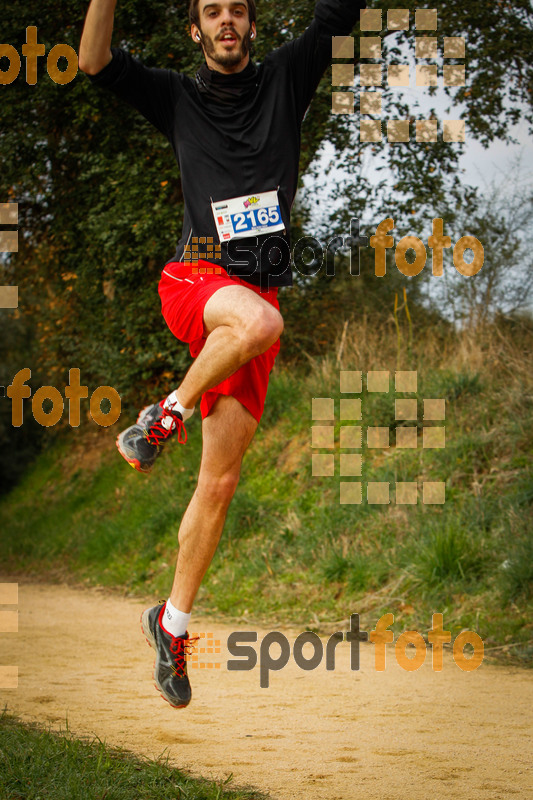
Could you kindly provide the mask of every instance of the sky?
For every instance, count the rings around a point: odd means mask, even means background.
[[[487,149],[473,139],[467,128],[465,142],[460,160],[460,167],[464,171],[461,179],[465,184],[483,189],[487,189],[491,182],[499,182],[505,179],[517,158],[521,156],[523,169],[529,173],[530,184],[533,185],[533,139],[527,129],[527,124],[522,123],[512,128],[512,136],[517,140],[517,144],[507,144],[501,141],[493,141]],[[431,109],[435,109],[439,122],[439,137],[442,133],[442,120],[451,119],[460,119],[464,106],[454,105],[442,86],[442,58],[439,59],[439,84],[435,95],[430,96],[428,88],[415,86],[415,66],[416,62],[411,44],[404,43],[400,45],[396,42],[401,51],[401,56],[395,57],[394,61],[409,64],[410,87],[396,87],[391,90],[400,94],[400,99],[409,106],[409,112],[418,119],[426,116]],[[383,171],[377,171],[376,167],[385,162],[371,156],[366,160],[365,175],[372,183],[377,183],[388,174]],[[321,152],[321,163],[325,165],[329,162],[334,152],[332,147],[326,144]],[[354,131],[359,129],[359,113],[355,113],[353,117]],[[355,91],[359,92],[357,63],[355,67],[356,82]],[[332,91],[346,91],[336,86]],[[468,89],[468,71],[466,77],[466,84]],[[328,180],[330,184],[334,176],[330,176]],[[305,186],[310,186],[311,182],[307,181]],[[369,152],[372,145],[367,144]],[[386,76],[386,67],[382,73]],[[338,178],[343,173],[337,173]],[[326,200],[327,193],[322,199]],[[391,48],[394,43],[391,39]]]
[[[452,145],[462,150],[459,162],[461,173],[460,180],[466,185],[479,188],[481,194],[487,194],[493,185],[499,186],[502,193],[531,191],[533,187],[533,139],[528,130],[527,123],[522,122],[511,129],[511,136],[517,141],[511,145],[499,140],[494,141],[486,148],[473,138],[467,127],[464,145]],[[442,135],[442,120],[460,119],[464,106],[454,105],[442,86],[442,67],[439,68],[439,83],[436,94],[430,96],[428,88],[415,86],[415,60],[412,46],[406,44],[401,47],[402,55],[394,58],[394,62],[409,63],[409,87],[394,87],[391,91],[400,93],[400,99],[409,106],[409,114],[418,119],[426,117],[431,109],[435,109],[439,124],[439,136]],[[318,227],[325,210],[332,211],[331,195],[328,188],[343,177],[342,171],[333,169],[326,178],[324,169],[334,157],[334,147],[325,142],[319,154],[318,163],[320,167],[318,180],[304,179],[305,193],[315,192],[320,204],[312,204],[313,214],[310,228]],[[368,153],[364,158],[363,174],[374,185],[390,176],[392,186],[392,175],[387,169],[378,171],[377,167],[386,165],[385,159],[372,154],[370,143],[366,145]],[[363,216],[361,223],[362,231],[366,234],[365,225],[371,229],[379,220],[367,219]],[[520,176],[516,186],[509,182],[515,168],[520,161]],[[354,134],[358,136],[360,116],[357,111],[353,116]],[[356,63],[355,70],[355,93],[359,92],[359,71]],[[396,241],[408,232],[393,231]],[[349,88],[333,87],[331,91],[345,91]],[[386,125],[383,119],[382,127],[385,137]],[[468,89],[468,70],[465,82]],[[366,91],[378,90],[369,86]],[[384,78],[387,71],[383,68]],[[421,231],[420,238],[425,239]],[[533,309],[533,300],[529,308]],[[442,64],[442,58],[437,63]]]

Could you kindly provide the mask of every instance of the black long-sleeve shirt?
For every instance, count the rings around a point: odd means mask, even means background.
[[[122,49],[112,48],[112,60],[102,71],[88,78],[95,84],[110,90],[137,109],[169,139],[179,164],[185,207],[182,235],[171,261],[181,261],[193,237],[211,237],[216,245],[219,240],[210,202],[277,189],[284,232],[221,242],[221,257],[207,259],[255,285],[279,286],[292,284],[289,229],[290,212],[297,189],[301,123],[320,80],[331,61],[332,36],[350,35],[364,5],[364,0],[317,0],[313,21],[301,36],[269,53],[260,65],[251,61],[240,73],[226,74],[211,70],[204,64],[194,79],[174,70],[149,68]]]

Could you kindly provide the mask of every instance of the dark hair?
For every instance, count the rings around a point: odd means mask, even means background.
[[[198,10],[199,0],[191,0],[189,8],[189,20],[190,24],[194,24],[200,27],[199,20],[199,15]],[[248,12],[249,20],[250,24],[256,21],[256,4],[255,0],[246,0],[248,8]]]

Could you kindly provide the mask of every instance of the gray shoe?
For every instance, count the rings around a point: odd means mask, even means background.
[[[156,459],[161,453],[166,442],[176,433],[178,434],[178,441],[183,444],[187,441],[186,429],[180,413],[164,409],[157,403],[144,408],[140,413],[136,423],[120,433],[117,438],[116,445],[120,453],[127,462],[140,472],[150,472]],[[162,422],[164,417],[171,417],[173,423],[170,428],[163,427]]]
[[[165,631],[161,626],[161,619],[164,612],[165,604],[161,604],[152,608],[146,609],[141,616],[142,629],[148,643],[156,652],[154,675],[155,684],[162,696],[172,707],[179,708],[187,706],[191,699],[191,689],[187,673],[187,664],[186,659],[196,639],[191,640],[187,631],[183,636],[175,637]]]

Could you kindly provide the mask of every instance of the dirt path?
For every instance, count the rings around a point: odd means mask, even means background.
[[[51,722],[59,729],[67,720],[73,733],[96,734],[106,741],[155,758],[167,747],[172,763],[208,777],[223,778],[233,771],[236,783],[253,785],[281,800],[442,800],[483,800],[533,797],[531,736],[533,699],[533,672],[482,665],[474,673],[462,672],[448,656],[440,673],[432,672],[430,656],[417,672],[407,672],[397,665],[392,647],[388,652],[385,672],[374,670],[374,645],[361,645],[361,670],[350,671],[349,643],[338,644],[336,670],[327,672],[323,663],[312,672],[301,671],[292,658],[282,671],[271,674],[269,689],[259,687],[259,670],[228,672],[226,641],[232,628],[219,625],[206,627],[195,618],[195,631],[213,631],[221,643],[220,668],[190,669],[194,700],[186,710],[172,710],[155,691],[151,678],[153,656],[140,634],[139,617],[144,605],[98,592],[57,586],[19,584],[19,633],[0,633],[1,663],[19,665],[19,689],[0,689],[0,703],[24,719]],[[292,646],[297,631],[284,631]],[[266,632],[257,629],[259,643]]]

